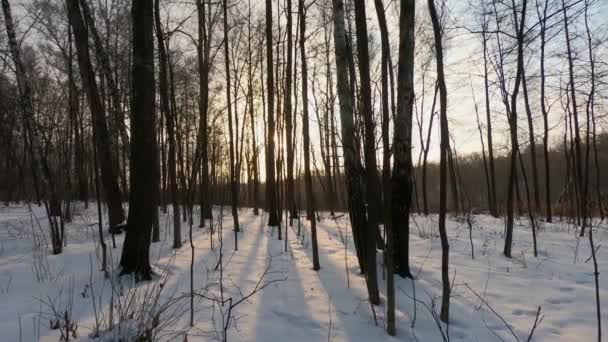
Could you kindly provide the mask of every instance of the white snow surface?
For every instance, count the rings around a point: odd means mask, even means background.
[[[431,312],[439,313],[441,302],[441,249],[437,226],[437,216],[411,216],[410,261],[415,280],[396,278],[396,337],[390,337],[385,333],[386,299],[382,252],[378,253],[378,274],[382,303],[373,312],[368,302],[364,278],[359,272],[348,215],[321,213],[317,227],[321,270],[313,271],[309,223],[303,219],[300,227],[303,237],[297,237],[298,220],[287,231],[287,253],[283,240],[277,240],[277,227],[267,227],[267,215],[255,216],[250,208],[239,209],[238,251],[234,251],[233,221],[228,207],[214,207],[215,232],[211,249],[209,222],[200,229],[197,209],[192,230],[194,250],[194,326],[190,327],[190,263],[189,224],[182,222],[182,248],[173,250],[171,209],[159,213],[161,241],[152,244],[150,257],[157,276],[155,281],[135,283],[129,276],[118,277],[118,267],[124,234],[116,236],[116,248],[112,248],[111,236],[103,228],[109,256],[110,279],[105,279],[101,269],[96,207],[93,202],[86,210],[81,202],[75,206],[73,222],[66,224],[67,243],[62,254],[52,256],[46,216],[42,207],[15,203],[0,207],[0,341],[59,341],[60,331],[49,328],[54,317],[48,303],[52,301],[56,310],[62,313],[71,301],[71,317],[77,327],[77,341],[128,341],[142,331],[143,313],[153,312],[151,319],[160,311],[153,334],[154,340],[187,341],[214,341],[222,339],[222,329],[231,299],[234,304],[257,287],[264,287],[232,309],[227,332],[230,341],[442,341],[447,333],[451,341],[527,341],[540,306],[539,323],[533,334],[532,341],[596,341],[597,337],[594,276],[588,238],[579,238],[575,226],[557,218],[553,224],[542,222],[538,234],[538,258],[533,255],[532,236],[528,220],[516,220],[512,260],[502,256],[504,221],[485,215],[475,215],[472,236],[475,256],[472,260],[468,226],[465,220],[451,216],[448,221],[450,252],[449,267],[452,289],[449,326],[436,321]],[[608,237],[607,226],[595,221],[594,235],[600,274],[600,297],[605,302],[608,297],[608,247],[602,247]],[[220,215],[222,226],[223,254],[222,270],[218,267]],[[608,340],[608,309],[602,308],[603,338]],[[220,299],[220,276],[223,284],[224,307],[208,298]],[[110,310],[113,315],[113,330],[109,326]],[[121,323],[120,312],[129,312]],[[130,309],[123,304],[132,299]],[[96,334],[96,315],[99,327]]]

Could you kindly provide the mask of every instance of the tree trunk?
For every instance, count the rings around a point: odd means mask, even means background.
[[[132,107],[131,132],[130,185],[131,189],[129,202],[128,229],[126,233],[120,263],[123,275],[133,273],[138,280],[151,280],[152,272],[149,257],[149,251],[151,236],[151,230],[156,209],[155,197],[149,196],[150,186],[157,186],[158,179],[155,174],[157,149],[155,135],[156,130],[154,110],[155,98],[154,77],[153,2],[144,0],[132,0],[132,30],[133,62]]]
[[[272,30],[273,32],[272,21],[272,0],[266,0],[266,50],[267,68],[266,72],[267,78],[267,114],[266,159],[266,198],[269,215],[268,226],[277,226],[280,224],[278,215],[275,173],[275,143],[274,97],[273,53]]]
[[[575,177],[578,183],[578,189],[577,196],[579,204],[579,219],[582,223],[580,234],[580,236],[584,236],[587,207],[587,200],[584,188],[584,178],[582,166],[582,161],[580,135],[578,112],[574,71],[574,63],[572,53],[569,31],[569,19],[565,2],[565,0],[562,0],[564,23],[564,30],[566,43],[568,63],[570,96],[572,114],[574,125],[573,129],[574,135],[574,151]]]
[[[540,97],[541,111],[543,118],[543,145],[544,167],[545,189],[545,201],[546,221],[551,224],[552,220],[551,182],[549,148],[549,132],[548,109],[546,103],[545,90],[546,86],[545,65],[546,28],[548,4],[548,0],[545,0],[541,16],[539,7],[537,5],[537,12],[539,17],[540,31]]]
[[[124,113],[121,107],[120,94],[115,80],[112,74],[112,69],[108,55],[101,38],[96,28],[95,21],[91,13],[87,0],[79,0],[83,16],[86,22],[86,27],[92,35],[96,54],[101,67],[102,74],[106,81],[110,92],[111,101],[113,106],[113,119],[116,121],[118,130],[119,130],[124,149],[128,151],[129,140],[124,119]]]
[[[227,0],[223,0],[224,52],[225,52],[226,94],[228,120],[229,138],[229,160],[230,164],[229,168],[230,180],[231,208],[231,212],[233,217],[233,221],[235,236],[235,250],[238,249],[237,246],[239,228],[238,209],[238,192],[236,175],[237,177],[235,154],[235,141],[233,123],[232,109],[231,88],[230,65],[228,28],[228,19]]]
[[[167,59],[164,36],[160,18],[160,8],[159,4],[160,0],[155,0],[154,4],[155,8],[155,27],[158,44],[159,60],[159,81],[160,103],[160,108],[166,120],[168,147],[168,166],[169,186],[171,195],[171,199],[173,211],[173,248],[178,248],[182,247],[181,232],[180,212],[178,200],[177,185],[175,135],[175,119],[172,112],[169,107],[169,97],[167,85]]]
[[[11,56],[15,64],[15,69],[18,86],[20,106],[23,114],[24,136],[25,143],[24,147],[29,155],[33,181],[36,194],[39,201],[44,194],[45,198],[44,205],[49,223],[53,254],[61,254],[63,246],[63,230],[59,225],[63,226],[63,218],[53,174],[49,166],[36,125],[32,94],[31,81],[26,74],[25,67],[20,56],[20,49],[16,37],[15,28],[12,17],[11,9],[8,0],[2,0],[2,5]],[[39,183],[38,176],[39,168],[42,174],[42,184]],[[58,223],[54,216],[60,217]]]
[[[68,0],[67,5],[69,18],[74,34],[78,60],[81,78],[88,98],[96,138],[94,143],[96,144],[101,168],[101,176],[106,199],[108,206],[109,224],[111,228],[124,221],[124,212],[122,206],[122,199],[117,177],[116,172],[117,159],[112,155],[112,147],[105,117],[105,110],[101,101],[95,78],[95,74],[92,66],[89,52],[88,35],[81,14],[81,10],[77,0]]]
[[[349,59],[350,50],[348,44],[344,18],[344,4],[342,0],[333,0],[334,38],[337,72],[337,89],[339,101],[342,143],[347,191],[348,206],[352,232],[359,265],[363,274],[366,270],[365,265],[365,229],[367,224],[359,164],[359,155],[356,148],[355,135],[352,88],[351,77],[349,81]]]
[[[487,44],[488,39],[485,31],[487,27],[486,15],[484,11],[483,45],[484,71],[485,110],[486,109],[487,134],[488,154],[489,184],[489,209],[491,216],[498,217],[497,199],[496,190],[496,182],[494,158],[492,123],[490,103],[489,84],[488,67]]]
[[[291,227],[293,218],[297,216],[296,212],[294,178],[294,156],[293,131],[292,106],[292,67],[293,63],[292,58],[293,53],[292,12],[292,4],[291,0],[287,0],[286,6],[287,22],[287,59],[284,98],[284,113],[286,140],[287,168],[287,175],[286,208],[290,211],[289,218],[289,224]]]
[[[449,323],[449,304],[451,292],[451,288],[448,269],[449,263],[449,244],[447,236],[446,227],[447,195],[447,157],[449,145],[449,134],[447,116],[447,92],[444,73],[443,60],[442,35],[442,25],[439,20],[435,6],[434,0],[428,0],[430,15],[433,27],[437,69],[437,80],[439,89],[440,107],[440,114],[439,118],[440,124],[440,197],[439,220],[439,228],[442,250],[442,302],[441,306],[440,319],[445,323]]]
[[[382,53],[381,78],[382,123],[383,161],[383,168],[382,175],[384,200],[383,213],[383,219],[387,242],[385,251],[387,294],[387,333],[392,336],[396,334],[395,319],[395,290],[394,275],[395,269],[394,254],[394,244],[393,240],[394,232],[392,217],[391,166],[390,161],[391,156],[389,138],[389,123],[390,119],[389,108],[389,88],[388,81],[390,49],[384,6],[382,0],[375,0],[375,7],[381,32]],[[400,18],[406,20],[412,20],[414,14],[413,8],[407,8],[405,12],[403,7],[408,6],[402,2],[401,13],[408,13]],[[408,246],[399,245],[399,250],[404,247],[407,252]],[[405,42],[413,45],[413,35],[411,40]],[[398,84],[401,84],[401,78],[399,78]],[[405,219],[409,221],[409,214]],[[413,69],[413,57],[411,65]],[[397,77],[403,77],[401,73]],[[399,60],[400,66],[403,61]],[[409,63],[406,68],[410,66]]]
[[[409,219],[411,207],[412,187],[412,162],[411,158],[412,142],[412,120],[414,100],[414,53],[415,39],[414,35],[415,25],[415,0],[402,0],[400,10],[401,14],[399,26],[399,58],[397,80],[397,112],[394,122],[393,148],[394,154],[394,168],[392,172],[391,186],[392,190],[392,216],[396,246],[395,253],[395,262],[396,270],[401,277],[412,277],[409,266]],[[385,44],[388,45],[388,36]]]
[[[365,0],[354,0],[357,43],[362,104],[361,113],[364,121],[365,133],[364,139],[365,153],[365,166],[366,170],[365,175],[366,197],[368,219],[366,233],[366,278],[370,303],[376,305],[380,303],[377,280],[376,263],[376,237],[378,230],[379,208],[379,202],[380,198],[379,191],[377,169],[373,113],[371,94],[371,87],[366,16]]]
[[[199,70],[199,99],[198,104],[199,108],[199,122],[200,152],[202,168],[200,194],[201,216],[200,227],[205,227],[205,219],[210,219],[212,214],[211,209],[209,165],[208,140],[208,120],[209,74],[210,65],[209,61],[210,53],[210,44],[211,34],[207,34],[205,6],[203,0],[196,0],[197,10],[198,26],[197,30],[198,34],[197,59]]]
[[[259,184],[258,165],[258,149],[256,141],[255,118],[253,96],[253,74],[252,70],[253,66],[252,34],[251,19],[248,22],[248,78],[249,110],[249,114],[251,129],[251,137],[252,141],[251,146],[252,152],[251,156],[252,182],[252,202],[254,215],[258,215],[259,198],[258,191]],[[251,17],[251,0],[248,0],[248,18],[252,18]]]
[[[539,187],[538,172],[536,152],[536,140],[534,132],[534,127],[533,123],[532,112],[530,108],[528,92],[525,71],[522,71],[522,87],[524,98],[524,103],[526,111],[527,117],[528,128],[530,148],[530,160],[532,179],[532,184],[534,193],[533,197],[534,201],[534,205],[531,209],[533,215],[540,209],[540,192]]]
[[[432,129],[435,115],[435,110],[438,92],[439,92],[439,88],[437,82],[435,84],[433,102],[431,108],[431,113],[429,121],[429,125],[427,133],[426,143],[424,147],[423,159],[422,168],[422,185],[423,203],[423,207],[424,215],[428,217],[429,209],[427,195],[427,170],[428,154],[430,149],[430,145],[432,133]]]
[[[306,197],[307,207],[307,216],[310,217],[312,250],[313,254],[313,269],[316,271],[320,269],[318,252],[317,235],[315,213],[315,202],[312,189],[312,178],[310,164],[310,144],[309,123],[308,106],[303,104],[302,109],[303,133],[303,145],[305,176]],[[305,43],[306,37],[306,9],[304,6],[304,0],[299,0],[298,4],[300,27],[300,38],[299,42],[300,46],[302,81],[302,101],[304,104],[308,103],[308,96],[307,83],[308,79]]]
[[[516,180],[517,176],[517,159],[519,146],[517,132],[517,98],[524,68],[523,55],[525,21],[527,0],[522,1],[521,19],[519,21],[517,11],[513,0],[513,15],[514,23],[517,33],[517,68],[514,89],[511,95],[511,101],[509,117],[509,121],[511,140],[510,165],[507,206],[507,222],[505,239],[504,254],[506,257],[511,258],[512,242],[514,218],[513,207],[513,200],[514,190],[518,185]]]

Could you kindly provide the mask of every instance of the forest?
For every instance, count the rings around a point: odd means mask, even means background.
[[[606,341],[608,311],[602,304],[608,293],[608,254],[602,246],[608,238],[608,143],[608,1],[599,0],[0,0],[0,340],[16,341],[342,341]]]

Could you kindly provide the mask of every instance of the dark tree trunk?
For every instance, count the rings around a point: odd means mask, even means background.
[[[570,96],[572,115],[574,125],[573,129],[574,137],[574,156],[573,161],[575,166],[574,170],[575,178],[578,184],[577,196],[579,204],[579,219],[582,223],[580,234],[580,236],[584,236],[587,207],[587,201],[586,194],[584,190],[584,178],[582,164],[582,155],[577,102],[575,81],[574,72],[574,65],[569,30],[569,19],[565,0],[562,0],[564,23],[564,30],[566,43],[568,63]]]
[[[160,109],[166,120],[168,147],[168,174],[173,212],[173,248],[179,248],[182,246],[181,233],[180,210],[178,201],[177,182],[176,161],[175,119],[172,112],[169,107],[169,97],[167,85],[167,59],[164,36],[160,18],[160,9],[159,4],[160,0],[155,0],[155,26],[158,45],[159,57],[159,80],[160,102]]]
[[[526,193],[526,197],[528,212],[528,217],[530,221],[532,231],[533,241],[533,252],[535,257],[538,257],[537,238],[536,222],[533,211],[529,184],[526,172],[520,151],[518,151],[519,162],[524,183]]]
[[[273,32],[272,21],[272,0],[266,0],[266,25],[265,29],[266,37],[266,52],[267,68],[266,72],[267,80],[267,118],[266,151],[266,198],[269,215],[268,226],[280,226],[277,204],[277,199],[275,173],[275,144],[274,97],[273,53],[272,30]]]
[[[449,305],[451,290],[448,267],[449,265],[449,244],[447,236],[446,227],[447,197],[447,157],[449,146],[449,134],[447,116],[447,93],[443,63],[442,32],[442,25],[439,20],[435,6],[434,0],[428,0],[430,15],[433,27],[437,69],[437,80],[439,89],[440,107],[440,133],[441,139],[440,146],[440,197],[439,220],[439,228],[442,250],[442,302],[441,306],[440,319],[445,323],[449,323]]]
[[[485,148],[485,143],[483,137],[483,132],[481,123],[480,119],[478,106],[473,87],[472,88],[472,92],[476,116],[476,120],[480,138],[482,158],[484,171],[486,182],[486,187],[488,199],[488,205],[492,200],[492,187],[490,179],[490,174],[488,169],[488,165]],[[471,210],[469,207],[469,211]]]
[[[460,209],[459,192],[457,179],[456,174],[456,163],[454,159],[454,154],[448,138],[447,146],[448,152],[447,150],[448,165],[450,177],[450,188],[452,196],[452,201],[454,213],[457,215],[460,213]]]
[[[251,157],[252,181],[252,202],[254,214],[256,217],[259,213],[258,209],[259,193],[258,154],[258,147],[256,141],[255,119],[253,97],[253,74],[252,70],[253,66],[252,34],[251,22],[249,19],[248,24],[248,78],[249,108],[249,114],[251,129],[251,137],[252,141],[251,145],[252,153]],[[251,18],[251,0],[248,1],[249,18]],[[259,64],[262,64],[261,59]]]
[[[69,105],[70,119],[72,122],[74,150],[74,168],[76,179],[76,191],[77,197],[81,202],[88,202],[88,187],[85,166],[85,153],[83,140],[79,122],[79,92],[74,79],[73,68],[73,50],[71,25],[68,30],[68,34],[69,46],[67,66],[68,67]]]
[[[546,28],[548,4],[548,0],[545,0],[542,9],[542,15],[538,6],[536,7],[539,18],[540,30],[540,97],[541,111],[543,118],[543,147],[544,167],[545,189],[545,203],[546,221],[550,223],[552,219],[551,180],[549,149],[549,130],[548,111],[545,94],[546,84],[545,57],[546,35]]]
[[[315,213],[315,202],[312,189],[312,178],[310,164],[310,144],[309,123],[308,106],[302,105],[303,137],[303,145],[305,176],[306,197],[307,207],[307,215],[310,219],[311,229],[311,235],[313,258],[313,268],[315,271],[320,269],[318,252],[317,235]],[[304,0],[299,0],[298,5],[299,11],[300,33],[300,38],[299,42],[300,46],[301,61],[302,83],[302,101],[304,104],[308,103],[308,94],[307,83],[308,79],[305,43],[306,37],[306,9],[304,5]]]
[[[423,156],[422,171],[422,187],[423,203],[423,207],[424,215],[428,216],[429,212],[429,208],[427,196],[427,165],[432,133],[432,129],[434,120],[437,97],[439,90],[437,83],[436,82],[434,89],[434,93],[433,100],[431,108],[431,113],[429,121],[429,125],[427,133],[426,142],[424,146]]]
[[[527,0],[522,0],[521,19],[518,19],[517,9],[513,0],[513,16],[515,28],[517,32],[517,66],[515,83],[513,91],[511,95],[511,101],[509,117],[510,134],[511,138],[510,165],[507,206],[507,222],[505,240],[504,255],[509,258],[511,257],[514,217],[513,206],[513,198],[514,192],[518,186],[517,181],[517,160],[519,145],[518,146],[517,123],[517,98],[523,73],[524,63],[523,56],[525,21]]]
[[[486,33],[487,25],[486,13],[484,12],[483,43],[484,73],[484,81],[485,103],[486,114],[487,132],[488,156],[489,186],[489,199],[488,203],[490,214],[495,217],[498,217],[497,199],[496,190],[496,179],[495,172],[494,153],[493,142],[492,123],[490,103],[488,67],[487,44],[488,38]]]
[[[538,173],[536,149],[536,138],[535,138],[533,121],[532,112],[530,107],[527,84],[526,78],[525,71],[522,71],[522,89],[524,97],[524,103],[527,116],[528,129],[530,149],[530,160],[532,179],[534,205],[532,209],[532,213],[535,214],[540,208],[540,193],[539,186]]]
[[[357,43],[362,104],[361,113],[364,121],[365,133],[364,139],[365,153],[365,179],[367,210],[368,218],[365,241],[366,243],[366,276],[369,298],[370,302],[375,305],[380,303],[377,279],[376,264],[376,241],[378,229],[379,211],[379,202],[380,198],[377,169],[373,113],[371,94],[371,87],[366,16],[365,0],[354,0]]]
[[[96,137],[95,142],[100,163],[102,181],[106,199],[108,205],[109,225],[112,227],[124,221],[124,212],[122,206],[122,199],[117,177],[116,172],[117,159],[112,154],[112,148],[108,131],[103,104],[100,98],[90,57],[87,31],[81,14],[81,10],[77,0],[68,0],[67,5],[69,18],[74,34],[80,73],[88,99]]]
[[[394,154],[394,168],[392,172],[391,186],[392,190],[391,198],[392,220],[395,234],[395,262],[396,270],[401,277],[412,277],[409,266],[409,219],[411,207],[412,189],[412,161],[411,157],[412,143],[412,122],[414,99],[414,52],[415,40],[414,36],[415,26],[415,0],[402,0],[400,9],[401,15],[399,27],[399,58],[397,80],[397,111],[394,122],[393,148]]]
[[[292,58],[293,54],[292,11],[292,4],[291,0],[287,0],[286,10],[287,18],[287,59],[284,98],[284,113],[286,140],[287,164],[287,175],[286,208],[290,211],[289,218],[289,224],[291,227],[293,218],[297,216],[296,212],[294,178],[294,155],[293,132],[292,105],[292,67],[293,63]]]
[[[91,34],[93,38],[95,48],[95,52],[100,63],[102,74],[107,83],[109,90],[112,104],[113,118],[117,125],[121,138],[124,150],[127,150],[129,144],[129,140],[126,128],[124,114],[121,105],[120,95],[116,81],[112,73],[112,69],[107,51],[96,28],[95,21],[91,13],[87,0],[79,0],[83,16],[86,22],[86,28]]]
[[[382,53],[381,78],[382,124],[383,162],[382,176],[383,190],[384,197],[383,216],[384,226],[386,234],[386,247],[385,251],[387,294],[387,333],[392,336],[396,334],[395,319],[395,291],[394,274],[395,270],[394,253],[394,229],[392,217],[391,163],[390,162],[391,154],[390,150],[389,133],[390,110],[388,96],[389,98],[389,69],[390,47],[384,7],[382,0],[375,0],[375,7],[381,32]],[[406,6],[402,3],[403,7],[401,8],[402,13],[407,13],[412,15],[405,15],[400,18],[403,20],[412,20],[414,14],[413,8],[408,8],[405,12],[402,8]],[[407,252],[408,246],[399,245],[399,250],[404,247]],[[406,41],[413,46],[413,39]],[[398,84],[401,84],[401,78],[399,78]],[[409,221],[409,214],[405,219]],[[404,77],[400,72],[399,77]],[[406,68],[410,67],[409,63]]]
[[[359,155],[356,147],[354,122],[352,76],[349,81],[349,67],[351,54],[348,43],[344,19],[344,4],[342,0],[333,0],[334,38],[337,72],[337,89],[339,100],[342,143],[347,191],[347,199],[352,232],[359,265],[363,274],[366,270],[365,265],[365,232],[367,221],[363,199],[363,192],[361,180]]]
[[[238,200],[237,175],[235,155],[235,142],[232,111],[231,87],[230,68],[229,43],[228,31],[229,31],[227,15],[228,17],[227,0],[223,0],[223,15],[224,43],[225,61],[226,83],[226,94],[228,121],[229,137],[229,167],[231,204],[231,210],[233,221],[235,236],[235,250],[238,249],[237,246],[239,228],[238,209]]]
[[[208,107],[209,85],[209,76],[210,40],[210,34],[207,33],[206,20],[205,5],[203,0],[196,0],[197,10],[198,26],[197,30],[198,34],[197,59],[199,70],[199,100],[198,102],[199,116],[200,155],[202,167],[200,195],[201,215],[200,227],[205,227],[205,219],[211,218],[210,176],[209,177],[208,128]]]
[[[156,201],[149,193],[150,186],[157,186],[158,179],[156,175],[156,133],[154,109],[155,99],[154,76],[153,2],[144,0],[132,0],[132,41],[133,51],[132,84],[131,156],[129,212],[127,224],[128,228],[125,238],[120,263],[123,275],[133,273],[138,280],[151,280],[152,272],[149,257],[149,250],[151,239],[151,230],[156,210]]]

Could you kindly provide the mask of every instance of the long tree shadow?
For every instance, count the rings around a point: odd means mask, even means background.
[[[321,269],[311,275],[317,279],[322,289],[326,293],[334,311],[334,317],[339,319],[342,323],[342,328],[347,340],[355,340],[359,339],[372,341],[379,340],[392,339],[384,333],[381,326],[383,322],[378,321],[379,327],[374,329],[374,316],[368,301],[364,277],[358,273],[357,262],[353,250],[347,249],[348,271],[348,277],[344,263],[344,248],[338,237],[328,234],[323,224],[317,224],[317,230],[319,250],[319,258]],[[300,258],[299,263],[305,267],[312,268],[312,253],[310,245],[307,241],[310,230],[310,224],[304,220],[301,230],[307,233],[304,244],[292,240],[292,247],[294,254]],[[346,285],[350,283],[350,289]],[[375,311],[380,310],[378,306]]]
[[[326,313],[328,309],[325,294],[319,291],[318,286],[313,280],[312,275],[293,264],[289,254],[283,253],[284,241],[274,238],[271,231],[266,230],[261,232],[265,237],[267,243],[264,255],[265,260],[261,268],[272,259],[272,268],[281,270],[287,274],[286,280],[272,284],[268,288],[264,289],[257,303],[257,311],[255,315],[255,322],[253,340],[260,341],[298,340],[307,340],[318,341],[326,339],[329,331],[329,318]],[[315,273],[311,269],[309,273]]]
[[[160,303],[179,298],[180,302],[188,301],[189,294],[190,265],[192,254],[188,237],[190,226],[182,225],[182,236],[183,246],[179,249],[172,249],[172,238],[163,238],[166,231],[168,236],[172,236],[172,219],[161,215],[161,241],[151,246],[150,256],[158,277],[151,282],[134,282],[128,277],[113,277],[114,286],[108,279],[103,278],[103,273],[97,271],[95,257],[93,256],[92,274],[75,274],[70,279],[73,283],[76,294],[74,298],[74,317],[78,317],[81,332],[93,331],[95,318],[92,306],[93,291],[97,301],[97,310],[101,313],[109,311],[110,299],[113,291],[115,296],[128,294],[132,295],[138,292],[145,293],[157,282],[161,282],[162,290],[159,299]],[[194,262],[194,287],[196,291],[208,282],[207,276],[213,274],[213,269],[217,262],[218,255],[217,248],[211,249],[208,241],[210,237],[208,229],[203,229],[193,226]],[[116,249],[109,249],[110,266],[117,269],[122,245],[122,237],[118,237]],[[198,298],[195,302],[195,324],[203,319],[206,315],[205,311],[208,307]],[[170,329],[186,330],[189,323],[188,315],[184,315],[177,326]],[[227,223],[222,232],[224,241],[234,234]],[[42,335],[54,336],[56,332],[52,331],[45,331]],[[84,259],[81,254],[76,257],[72,256],[69,260],[75,260]],[[214,210],[215,221],[220,211]],[[163,227],[162,223],[165,219],[168,223]],[[85,262],[90,263],[88,254]],[[79,267],[76,269],[86,269],[89,267]],[[220,233],[216,232],[215,240]],[[115,304],[119,299],[115,298]],[[83,290],[82,294],[78,295]]]

